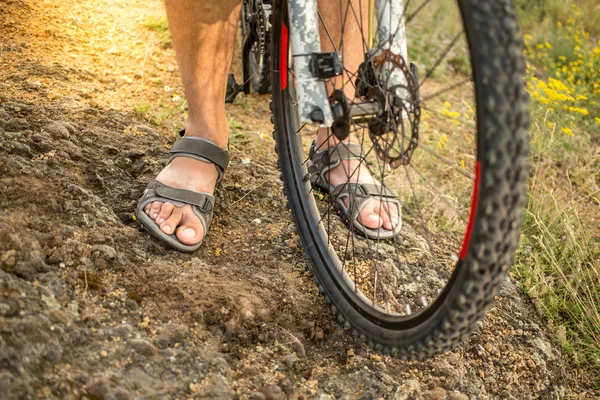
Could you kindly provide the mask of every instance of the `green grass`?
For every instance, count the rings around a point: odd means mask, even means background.
[[[144,27],[155,32],[160,41],[161,47],[164,48],[168,48],[172,47],[172,39],[169,31],[168,24],[166,17],[162,16],[163,17],[151,17],[146,20],[142,25]]]
[[[548,319],[548,323],[566,352],[571,355],[574,362],[597,371],[595,376],[600,376],[600,224],[596,218],[600,205],[600,118],[600,92],[598,83],[600,78],[600,50],[598,46],[600,2],[592,1],[518,0],[517,4],[526,36],[528,65],[528,87],[533,99],[531,107],[532,117],[531,141],[532,147],[532,170],[529,196],[520,245],[516,256],[513,272],[520,280],[524,289]],[[600,391],[600,378],[596,378],[595,387]]]
[[[597,37],[600,33],[600,3],[596,0],[516,0],[518,14],[524,31],[532,34],[544,32],[551,32],[558,22],[564,23],[568,18],[572,18],[575,25],[584,29],[592,35]],[[578,13],[572,13],[573,4],[581,11]]]
[[[150,109],[151,105],[149,101],[145,100],[133,104],[133,108],[137,116],[138,116],[145,119],[146,115]]]

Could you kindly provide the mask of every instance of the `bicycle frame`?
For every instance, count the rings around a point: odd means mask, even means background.
[[[317,0],[288,0],[288,7],[290,14],[290,34],[299,114],[300,123],[316,123],[323,127],[331,127],[334,120],[328,97],[324,79],[315,76],[310,67],[311,60],[317,55],[322,54],[319,31],[319,17],[317,9]],[[378,45],[375,49],[373,56],[387,49],[407,59],[407,50],[404,15],[404,0],[375,0],[375,13],[377,20]],[[405,86],[406,80],[397,70],[388,76],[384,64],[382,74],[388,87],[397,86]],[[369,23],[372,24],[372,13],[369,12]],[[371,12],[372,0],[367,0]]]

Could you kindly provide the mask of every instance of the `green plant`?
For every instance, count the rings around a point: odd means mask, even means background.
[[[154,17],[154,16],[147,19],[142,25],[146,28],[155,32],[157,36],[160,40],[161,48],[168,48],[172,47],[172,39],[169,31],[167,19],[163,16],[164,17]]]

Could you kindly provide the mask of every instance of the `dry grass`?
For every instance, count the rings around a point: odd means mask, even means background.
[[[599,5],[593,1],[527,2],[519,1],[525,27],[529,70],[528,85],[532,98],[532,174],[529,199],[521,242],[515,262],[514,273],[521,281],[524,289],[534,300],[547,317],[561,344],[572,355],[575,362],[600,369],[600,120],[598,116],[600,101],[600,50],[597,46],[598,24],[594,25],[598,14],[588,14]]]

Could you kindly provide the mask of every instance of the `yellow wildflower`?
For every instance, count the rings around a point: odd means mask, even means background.
[[[447,137],[444,133],[440,139],[437,145],[441,150],[444,147],[447,141]]]
[[[571,129],[567,127],[563,127],[565,128],[562,128],[562,132],[569,136],[573,136],[573,133]]]
[[[451,104],[447,101],[446,102],[445,100],[444,105],[446,108],[451,108]]]
[[[596,117],[595,120],[596,123],[600,124],[600,118]]]
[[[587,116],[589,113],[587,109],[583,108],[573,107],[569,107],[569,111],[572,112],[581,114],[585,116]]]
[[[443,109],[442,112],[443,115],[453,118],[459,118],[460,116],[459,112],[453,111],[452,112],[445,109]]]

